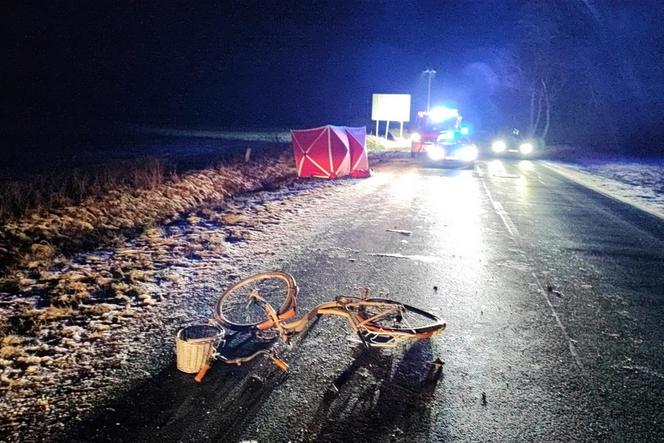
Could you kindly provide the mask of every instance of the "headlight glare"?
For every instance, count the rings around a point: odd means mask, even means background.
[[[432,145],[427,148],[427,153],[429,158],[432,160],[436,161],[441,160],[445,157],[445,153],[444,149],[440,146],[436,145]]]
[[[414,142],[420,142],[421,140],[421,136],[419,133],[415,132],[411,134],[411,141]]]
[[[522,155],[527,155],[533,152],[533,145],[530,143],[524,143],[520,145],[519,149]]]
[[[478,156],[478,148],[473,144],[471,145],[466,145],[461,148],[459,152],[459,157],[462,161],[467,162],[471,162],[476,160]]]
[[[505,142],[501,140],[498,140],[493,142],[492,147],[492,151],[496,153],[500,153],[505,151],[507,147]]]

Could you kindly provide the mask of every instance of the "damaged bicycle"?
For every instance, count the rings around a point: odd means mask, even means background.
[[[371,297],[367,289],[361,290],[359,296],[342,295],[320,304],[297,319],[297,305],[298,287],[293,276],[280,270],[252,275],[230,286],[217,300],[213,315],[214,328],[218,331],[244,332],[262,340],[279,339],[290,347],[292,337],[304,331],[315,319],[326,315],[343,317],[366,348],[391,347],[408,340],[424,340],[445,331],[446,323],[436,315],[415,307],[388,299]],[[224,355],[222,343],[222,351],[218,353],[217,348],[222,341],[217,333],[216,340],[205,357],[195,378],[197,382],[201,382],[214,360],[219,360],[226,364],[243,364],[261,355],[267,355],[282,371],[288,371],[288,365],[271,349],[263,349],[249,355],[231,358]]]

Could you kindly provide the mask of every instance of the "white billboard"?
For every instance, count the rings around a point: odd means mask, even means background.
[[[372,94],[372,120],[379,121],[409,122],[410,118],[410,112],[411,96],[408,94]]]

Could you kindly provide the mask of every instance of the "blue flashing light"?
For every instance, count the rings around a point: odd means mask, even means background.
[[[432,109],[429,113],[429,117],[432,122],[437,123],[453,118],[458,118],[459,114],[457,109],[452,109],[444,107],[437,107]]]
[[[460,131],[462,135],[469,135],[470,131],[471,130],[467,127],[461,127]]]

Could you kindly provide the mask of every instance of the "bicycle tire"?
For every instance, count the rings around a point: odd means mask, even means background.
[[[241,280],[229,287],[218,299],[215,305],[214,314],[215,320],[228,328],[238,331],[248,331],[267,321],[265,310],[260,302],[250,300],[249,294],[254,290],[275,308],[280,318],[287,318],[294,315],[298,288],[294,279],[290,274],[279,271],[275,271],[256,274]]]
[[[370,332],[380,334],[381,332],[399,334],[405,337],[411,336],[415,339],[420,338],[427,338],[437,333],[441,332],[446,329],[446,324],[441,318],[436,315],[421,309],[392,300],[379,298],[370,298],[365,301],[393,305],[404,308],[399,310],[399,315],[391,316],[375,320],[371,320],[372,316],[381,312],[381,308],[377,308],[373,313],[371,307],[363,306],[358,309],[357,315],[360,320],[365,322],[364,327]]]

